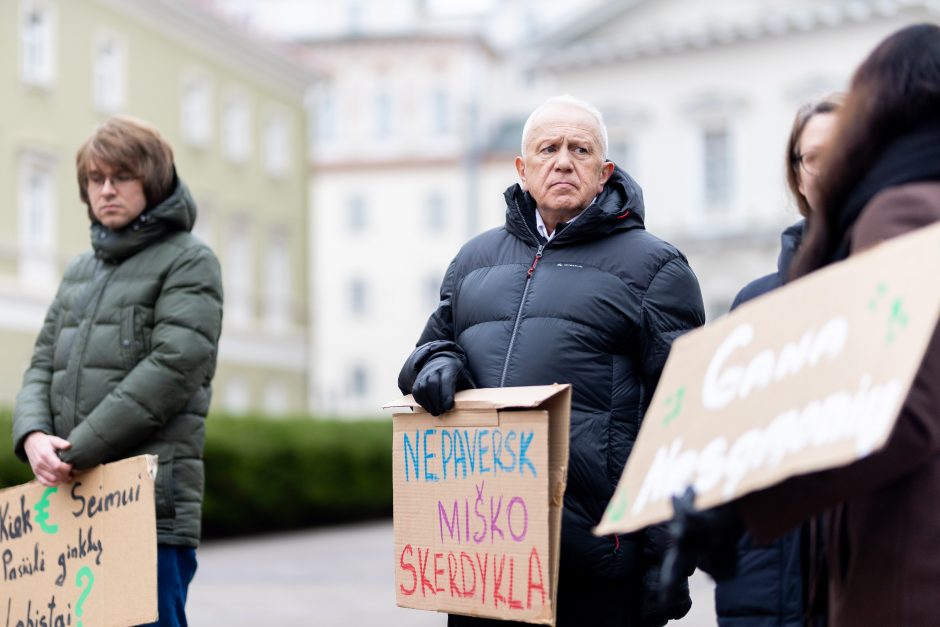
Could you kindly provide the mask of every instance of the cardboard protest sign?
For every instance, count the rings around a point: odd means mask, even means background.
[[[0,589],[0,625],[7,627],[118,627],[153,622],[157,617],[156,530],[154,496],[155,456],[139,456],[97,467],[77,476],[71,484],[48,488],[35,481],[0,491],[0,562],[3,571]]]
[[[847,464],[884,447],[936,326],[940,309],[940,285],[935,274],[940,266],[940,224],[884,243],[842,263],[835,264],[743,306],[709,326],[683,336],[674,345],[615,495],[595,533],[629,532],[672,517],[671,496],[694,486],[697,507],[709,508],[798,474]]]
[[[570,385],[468,390],[457,393],[453,410],[438,418],[424,412],[409,396],[385,406],[413,408],[417,413],[396,414],[393,419],[395,581],[398,606],[554,625],[562,503],[566,480],[571,393]]]

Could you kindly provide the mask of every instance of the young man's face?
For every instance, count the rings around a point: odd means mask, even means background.
[[[126,171],[116,169],[104,164],[94,162],[89,169],[87,176],[87,194],[93,214],[97,220],[110,230],[118,230],[125,227],[139,216],[146,207],[146,199],[141,181]]]
[[[579,107],[563,104],[553,104],[542,110],[534,120],[526,143],[525,156],[516,158],[515,163],[522,185],[532,196],[540,209],[561,211],[567,213],[577,213],[586,207],[596,195],[602,191],[614,168],[613,164],[605,161],[600,139],[600,130],[594,117]]]

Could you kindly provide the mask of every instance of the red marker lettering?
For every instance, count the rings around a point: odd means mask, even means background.
[[[406,563],[404,558],[406,553],[410,556],[414,553],[412,547],[409,543],[404,548],[400,557],[400,568],[405,571],[410,571],[412,578],[412,585],[410,589],[406,589],[404,585],[400,583],[400,589],[403,594],[407,596],[413,595],[415,593],[417,586],[417,574],[414,566],[410,563]]]
[[[419,563],[422,591],[422,596],[427,596],[424,589],[430,589],[433,596],[435,589],[430,580],[428,579],[426,574],[430,555],[430,549],[425,549],[423,556],[420,547],[418,550]]]
[[[434,592],[444,592],[444,588],[442,586],[438,586],[438,575],[444,574],[444,568],[438,568],[438,562],[440,558],[444,556],[444,554],[439,552],[435,552],[434,557]]]
[[[541,594],[541,603],[543,606],[546,602],[546,592],[543,578],[541,562],[538,553],[537,548],[533,548],[529,556],[527,594],[527,609],[532,608],[532,590],[538,590]],[[538,575],[538,583],[535,583],[534,574]],[[533,558],[537,568],[533,569]]]

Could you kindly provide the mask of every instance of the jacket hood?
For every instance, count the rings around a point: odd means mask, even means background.
[[[181,231],[191,231],[195,223],[197,212],[195,203],[187,187],[180,179],[176,177],[176,186],[171,195],[153,208],[149,208],[129,224],[118,230],[109,229],[94,219],[91,226],[91,241],[96,257],[108,261],[118,261],[129,257],[171,233]]]
[[[800,221],[786,228],[781,235],[781,249],[778,259],[778,275],[782,283],[788,282],[789,272],[793,260],[802,241],[806,224],[805,219],[801,219]]]
[[[597,237],[621,229],[644,228],[645,210],[642,191],[638,183],[616,165],[614,171],[603,189],[592,204],[582,211],[577,220],[552,240],[569,243]],[[508,230],[522,239],[538,243],[542,240],[535,227],[535,216],[536,204],[531,195],[517,183],[506,189],[504,196],[507,204],[506,225]]]

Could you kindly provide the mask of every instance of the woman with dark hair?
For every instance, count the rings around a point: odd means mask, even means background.
[[[737,571],[734,577],[716,582],[715,606],[719,627],[801,627],[809,618],[812,625],[822,625],[825,621],[824,595],[817,594],[817,582],[824,578],[822,562],[819,558],[817,525],[813,521],[766,544],[755,544],[748,533],[738,542]],[[787,143],[785,157],[787,185],[803,219],[782,232],[777,271],[749,282],[735,297],[731,309],[780,287],[786,282],[792,261],[802,241],[806,223],[819,203],[818,182],[820,161],[836,124],[836,114],[843,100],[842,94],[833,94],[802,106],[796,114]]]
[[[889,440],[883,449],[848,466],[795,477],[778,485],[743,497],[735,506],[749,531],[760,541],[777,537],[813,515],[825,512],[829,571],[829,622],[834,627],[865,625],[940,625],[940,512],[935,505],[940,489],[940,332],[935,332]],[[793,277],[800,277],[883,241],[940,220],[940,26],[925,24],[904,28],[880,43],[856,71],[830,146],[820,162],[819,205],[811,217],[806,237],[793,263]]]

